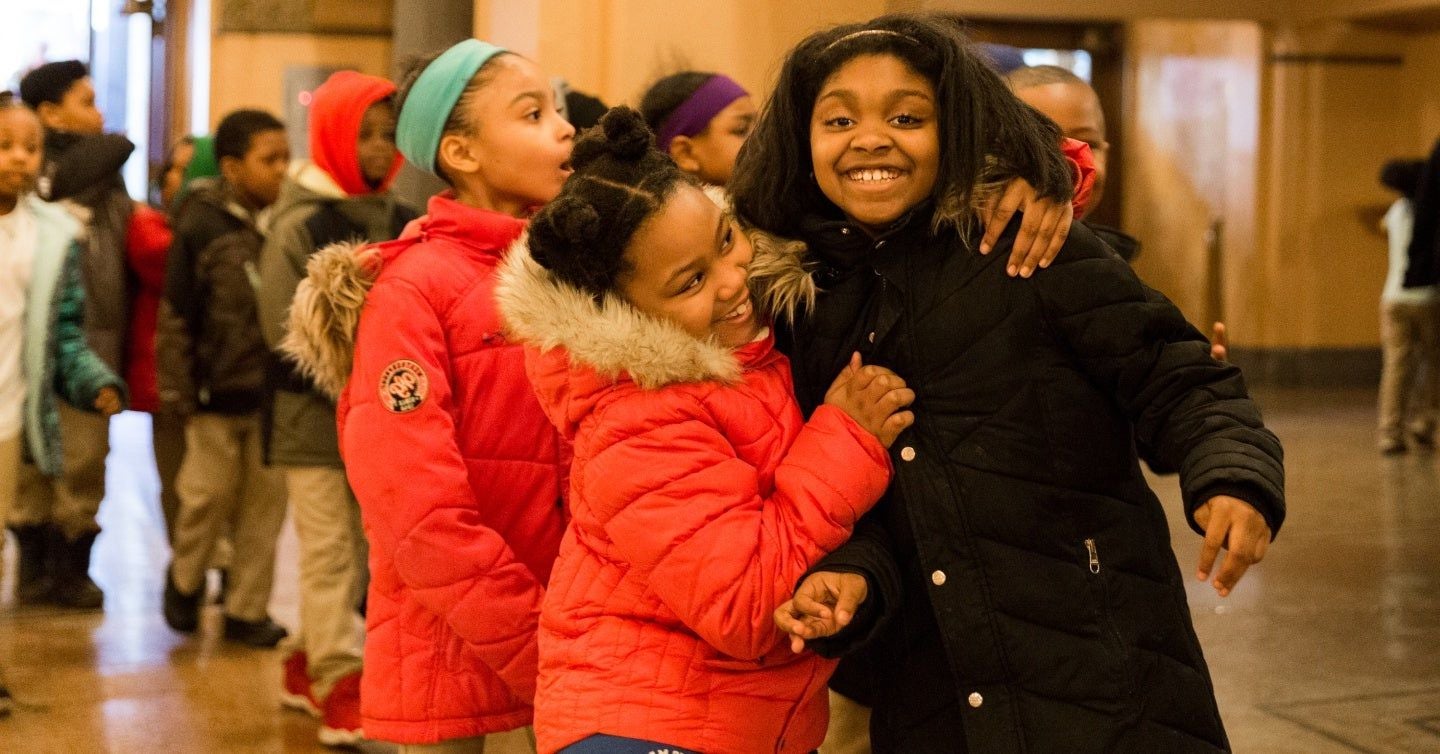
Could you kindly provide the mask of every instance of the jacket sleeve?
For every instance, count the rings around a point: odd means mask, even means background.
[[[306,273],[306,264],[310,253],[314,250],[310,235],[303,223],[298,221],[302,214],[292,212],[277,219],[267,236],[260,255],[258,270],[260,282],[257,294],[257,304],[262,336],[270,349],[275,350],[285,335],[289,308],[299,283]]]
[[[350,481],[362,508],[372,545],[391,556],[399,577],[422,605],[443,619],[464,640],[477,661],[495,672],[516,698],[532,704],[537,675],[538,656],[536,638],[543,586],[499,533],[482,523],[481,508],[494,502],[476,498],[458,444],[450,357],[446,333],[430,302],[413,287],[400,282],[375,287],[368,296],[358,335],[342,435],[342,452]],[[385,369],[399,360],[415,362],[425,373],[429,388],[417,408],[398,414],[379,403],[379,390]]]
[[[823,555],[843,543],[857,519],[879,499],[890,479],[890,461],[882,445],[841,411],[829,406],[820,407],[799,434],[776,470],[772,490],[762,490],[759,471],[740,458],[701,401],[675,407],[660,423],[630,406],[631,419],[605,429],[603,437],[616,437],[583,468],[586,500],[622,557],[649,575],[649,585],[681,621],[713,647],[732,657],[749,660],[763,656],[782,641],[772,621],[773,610],[790,597],[795,580]],[[627,411],[621,404],[607,413]]]
[[[168,299],[162,299],[157,316],[156,355],[156,374],[159,399],[165,408],[181,416],[189,416],[196,410],[197,398],[194,376],[194,366],[193,337],[183,318],[176,312]]]
[[[79,261],[81,251],[78,244],[72,246],[68,254],[58,294],[56,328],[54,343],[56,362],[55,389],[71,404],[77,408],[90,411],[102,388],[112,387],[119,391],[123,402],[127,402],[125,383],[89,348],[84,327],[85,297]]]
[[[1217,494],[1233,495],[1253,505],[1265,518],[1273,533],[1278,533],[1285,516],[1283,452],[1277,437],[1263,425],[1260,411],[1249,396],[1238,367],[1211,359],[1208,341],[1166,297],[1146,287],[1122,260],[1105,252],[1103,245],[1084,227],[1077,224],[1051,271],[1032,279],[1044,317],[1072,359],[1097,387],[1113,396],[1133,424],[1137,444],[1159,468],[1178,469],[1187,520],[1198,533],[1203,531],[1194,520],[1194,510]]]
[[[895,559],[890,537],[885,527],[883,510],[879,506],[861,519],[852,536],[846,543],[824,558],[805,574],[823,571],[857,574],[866,579],[868,593],[849,625],[833,636],[807,642],[807,646],[822,656],[836,658],[866,646],[881,634],[901,604],[903,596],[899,565]]]

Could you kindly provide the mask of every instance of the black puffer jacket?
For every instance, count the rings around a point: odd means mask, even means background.
[[[841,667],[842,691],[875,705],[872,727],[875,752],[1210,752],[1229,749],[1204,660],[1194,632],[1163,509],[1142,476],[1136,451],[1180,473],[1187,514],[1217,493],[1252,502],[1277,532],[1284,517],[1282,451],[1276,437],[1265,428],[1236,368],[1210,359],[1207,342],[1166,299],[1148,288],[1090,232],[1078,223],[1054,266],[1029,280],[1011,279],[1004,272],[1018,220],[988,257],[967,251],[953,231],[930,232],[929,212],[920,209],[877,240],[840,221],[804,224],[821,295],[799,324],[781,331],[803,407],[812,410],[854,350],[902,375],[917,392],[916,423],[892,448],[897,475],[888,496],[862,523],[853,539],[816,568],[864,573],[872,595],[850,629],[819,649],[833,655],[856,649]]]
[[[260,410],[264,404],[268,350],[260,334],[256,300],[257,264],[264,237],[249,215],[231,196],[223,181],[197,181],[173,213],[175,239],[167,263],[166,283],[157,339],[157,378],[162,403],[183,415],[198,410],[239,416]]]

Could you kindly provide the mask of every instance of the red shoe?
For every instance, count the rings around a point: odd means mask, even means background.
[[[361,673],[356,672],[339,679],[325,699],[323,707],[322,726],[318,735],[319,741],[325,746],[355,746],[364,740],[360,714],[360,689]]]
[[[318,702],[314,697],[311,681],[308,675],[308,663],[306,653],[302,650],[297,650],[290,653],[286,658],[283,665],[284,670],[281,703],[283,707],[305,713],[317,718],[321,717],[321,711]]]

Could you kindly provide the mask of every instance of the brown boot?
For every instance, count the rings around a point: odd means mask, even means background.
[[[98,532],[89,532],[69,541],[57,527],[51,527],[52,536],[50,543],[54,581],[51,601],[60,606],[94,611],[103,607],[104,594],[90,577],[88,573],[91,557],[91,551]]]
[[[15,598],[18,604],[25,605],[43,604],[49,602],[53,587],[53,579],[50,569],[49,547],[50,541],[48,526],[41,524],[9,527],[15,536],[18,546],[18,563]]]

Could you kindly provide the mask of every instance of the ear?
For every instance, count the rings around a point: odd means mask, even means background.
[[[60,104],[49,102],[41,102],[36,109],[36,113],[41,123],[46,130],[62,130],[62,118],[60,112]]]
[[[671,141],[669,149],[670,155],[678,167],[685,172],[694,174],[700,172],[701,166],[696,154],[696,146],[690,137],[681,135],[676,137]]]
[[[443,135],[437,149],[435,164],[444,170],[447,175],[453,176],[478,172],[481,160],[472,147],[471,140],[460,134],[451,133]]]
[[[221,175],[225,181],[233,186],[238,183],[240,169],[243,162],[241,159],[229,156],[219,158],[218,164]]]

